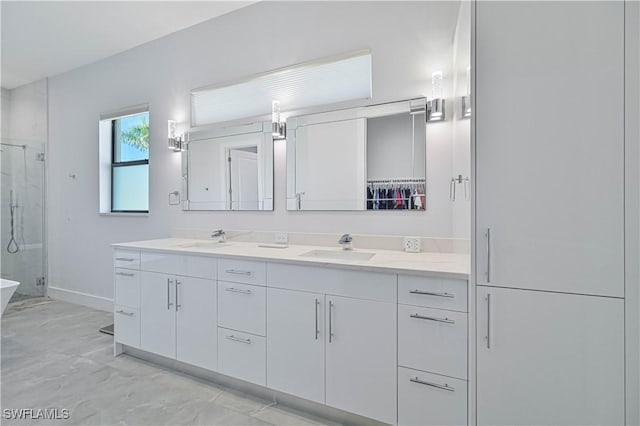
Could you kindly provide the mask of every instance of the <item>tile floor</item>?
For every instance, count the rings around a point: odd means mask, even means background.
[[[1,320],[1,401],[3,410],[0,419],[2,425],[20,424],[147,425],[302,425],[321,424],[325,421],[236,391],[124,355],[113,357],[112,337],[98,332],[99,328],[112,322],[112,314],[45,298],[34,298],[10,304]],[[5,418],[4,408],[62,408],[70,410],[70,418],[66,420],[15,420]]]

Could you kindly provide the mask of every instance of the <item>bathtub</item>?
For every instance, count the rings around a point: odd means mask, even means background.
[[[2,312],[3,314],[6,307],[8,303],[19,284],[19,282],[4,279],[0,279],[0,301],[2,305]]]

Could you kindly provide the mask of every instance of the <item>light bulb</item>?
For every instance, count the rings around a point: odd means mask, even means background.
[[[171,139],[176,139],[176,121],[172,120],[168,120],[168,138]]]
[[[272,100],[272,123],[280,123],[280,102],[276,100]]]
[[[432,73],[432,99],[441,99],[443,96],[443,89],[442,85],[443,77],[443,71],[436,71]]]

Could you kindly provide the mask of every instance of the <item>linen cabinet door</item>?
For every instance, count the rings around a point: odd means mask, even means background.
[[[326,404],[350,412],[391,424],[396,423],[397,391],[397,327],[396,304],[327,295],[326,317],[327,330],[326,341]]]
[[[624,297],[623,254],[624,90],[624,1],[553,2],[483,1],[476,4],[476,53],[475,86],[477,231],[476,240],[478,284],[562,292]]]
[[[482,425],[618,425],[624,423],[624,307],[621,299],[509,289],[478,287],[477,296],[478,315],[477,328],[477,424]]]
[[[217,288],[214,280],[183,277],[176,277],[176,300],[177,342],[177,360],[210,370],[216,370],[217,366]]]
[[[268,287],[267,292],[267,387],[321,403],[325,402],[325,362],[324,350],[325,346],[324,317],[325,296],[320,294],[278,289]]]
[[[149,272],[141,272],[141,309],[140,316],[141,322],[140,345],[141,349],[170,358],[176,358],[176,315],[174,302],[175,298],[175,280],[173,276]]]

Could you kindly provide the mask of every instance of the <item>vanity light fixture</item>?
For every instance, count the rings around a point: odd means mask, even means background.
[[[462,118],[471,118],[471,100],[470,87],[471,89],[470,80],[470,67],[467,67],[466,79],[467,83],[467,88],[466,95],[463,95],[461,100],[462,110]]]
[[[277,100],[272,100],[272,134],[274,140],[282,140],[286,138],[286,123],[280,121],[280,102]]]
[[[445,100],[443,97],[443,90],[442,85],[443,75],[443,71],[436,71],[432,73],[432,99],[428,103],[428,110],[427,121],[432,122],[445,120]]]
[[[168,120],[168,145],[169,149],[171,149],[175,152],[185,151],[185,145],[183,135],[177,135],[176,128],[176,120]]]

